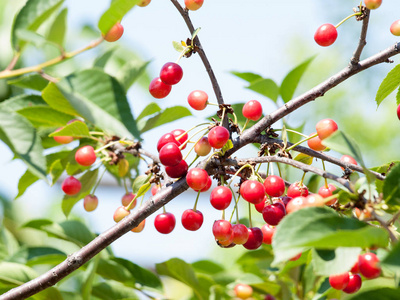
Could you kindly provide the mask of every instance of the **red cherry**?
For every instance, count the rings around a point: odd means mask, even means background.
[[[194,148],[195,153],[200,156],[205,156],[209,154],[212,148],[209,142],[207,137],[202,137],[197,143]]]
[[[265,193],[272,197],[278,197],[282,195],[284,193],[285,189],[285,184],[284,180],[280,177],[275,175],[270,175],[265,179],[264,183]]]
[[[300,187],[300,182],[295,182],[290,185],[287,191],[287,196],[294,198],[299,196],[303,196],[304,197],[308,196],[308,189],[303,183]]]
[[[84,197],[84,203],[83,201],[84,209],[89,212],[93,211],[97,208],[98,204],[98,199],[95,195],[89,194]]]
[[[203,222],[203,214],[199,211],[198,210],[194,211],[193,209],[188,209],[183,212],[181,219],[182,224],[184,228],[191,231],[195,231],[199,229],[202,226]]]
[[[186,174],[188,170],[188,166],[185,160],[181,160],[177,165],[173,166],[167,166],[166,165],[165,170],[169,177],[174,178],[179,178],[185,175]]]
[[[185,0],[185,5],[188,10],[194,11],[199,9],[203,4],[204,0]]]
[[[262,115],[262,106],[260,102],[256,100],[250,100],[244,105],[242,109],[242,113],[244,117],[250,120],[256,121],[259,120]]]
[[[262,245],[263,239],[263,234],[260,228],[256,227],[251,227],[253,228],[248,228],[249,236],[249,237],[246,243],[242,245],[247,249],[250,250],[254,250],[258,248]]]
[[[138,2],[137,5],[141,7],[144,7],[148,5],[151,1],[152,0],[142,0]]]
[[[292,261],[295,261],[299,259],[301,257],[302,253],[300,253],[290,259],[288,260]]]
[[[174,216],[172,213],[166,212],[167,213],[163,213],[156,216],[154,221],[154,225],[157,231],[163,234],[168,234],[174,230],[176,221]]]
[[[328,137],[332,134],[337,130],[338,130],[338,126],[336,122],[331,119],[322,119],[324,120],[320,120],[316,125],[316,129],[318,136],[321,140],[323,140]]]
[[[287,203],[286,210],[287,214],[291,213],[300,209],[304,207],[305,202],[306,198],[301,196],[300,197],[296,197]]]
[[[236,224],[232,226],[233,234],[233,243],[240,245],[246,243],[248,239],[249,234],[248,229],[245,225],[241,224]]]
[[[123,196],[121,200],[122,205],[126,207],[127,206],[129,205],[134,198],[135,196],[135,194],[131,193],[127,193],[124,195]],[[135,206],[136,206],[137,202],[136,198],[131,207],[132,210]]]
[[[221,240],[216,240],[217,244],[221,247],[226,248],[230,248],[235,246],[235,244],[233,242],[234,235],[233,234],[233,230],[230,236],[227,240],[219,241]]]
[[[212,180],[210,176],[209,175],[206,186],[200,190],[200,192],[204,192],[208,191],[212,184]]]
[[[106,41],[110,42],[114,42],[120,39],[123,34],[124,30],[123,26],[118,22],[103,36]]]
[[[161,163],[165,166],[174,166],[180,163],[181,162],[183,157],[181,151],[178,146],[174,143],[168,143],[162,147],[159,153],[159,158]]]
[[[240,189],[240,193],[243,198],[247,201],[254,204],[257,204],[263,201],[265,196],[265,192],[264,185],[261,183],[255,180],[246,180],[241,184]]]
[[[193,109],[198,110],[202,110],[206,108],[208,101],[208,95],[204,91],[198,90],[194,90],[196,91],[193,91],[189,94],[187,99],[188,101],[188,103]]]
[[[325,187],[325,185],[319,188],[318,193],[320,195],[324,198],[326,198],[332,196],[334,190],[335,192],[336,188],[334,185],[330,184],[328,184],[328,187]],[[324,203],[329,206],[335,204],[337,200],[338,199],[333,199],[328,202]]]
[[[160,186],[158,185],[154,185],[151,189],[151,193],[153,196],[157,193],[160,188]]]
[[[390,32],[394,35],[396,36],[400,36],[400,20],[398,20],[393,23],[392,24],[390,28]],[[398,114],[399,116],[399,113]],[[399,118],[400,120],[400,117]]]
[[[276,227],[274,227],[268,224],[264,224],[261,228],[263,235],[263,243],[268,244],[268,245],[272,244],[272,239],[275,233],[276,229]]]
[[[187,183],[193,190],[198,191],[203,189],[207,184],[209,179],[208,180],[209,177],[207,173],[204,169],[197,168],[193,168],[188,171],[186,178]]]
[[[143,231],[145,224],[145,220],[146,222],[145,218],[142,222],[141,220],[141,224],[140,222],[139,225],[130,230],[133,232],[138,233],[142,231]]]
[[[89,166],[93,164],[96,160],[96,155],[93,147],[88,145],[86,146],[84,146],[78,149],[75,154],[75,159],[77,163],[83,166]]]
[[[358,263],[358,259],[357,261],[353,266],[350,271],[351,273],[356,274],[354,273],[358,273],[360,272],[359,270]]]
[[[171,92],[172,86],[167,84],[163,83],[159,77],[157,77],[152,80],[149,86],[149,91],[151,95],[155,98],[159,99],[164,98]]]
[[[216,239],[220,241],[225,241],[229,239],[230,239],[231,236],[233,231],[232,232],[232,227],[231,223],[225,220],[216,220],[213,225],[212,231],[215,238]]]
[[[364,0],[365,5],[368,9],[373,10],[379,8],[382,3],[382,0]]]
[[[227,208],[230,205],[232,197],[232,193],[230,189],[228,187],[224,186],[217,186],[217,187],[213,189],[210,195],[210,202],[213,207],[218,210],[223,210]]]
[[[330,275],[329,278],[329,282],[332,288],[336,289],[337,290],[342,290],[347,287],[347,286],[349,282],[349,272],[345,272],[345,273],[334,275]]]
[[[176,129],[171,132],[171,133],[175,138],[178,142],[180,144],[181,144],[185,143],[188,139],[188,134],[184,132],[186,131],[182,129]],[[181,148],[184,149],[186,148],[186,144]],[[183,136],[180,138],[179,138],[182,134]]]
[[[358,274],[352,274],[350,275],[349,276],[349,282],[346,288],[343,289],[344,292],[350,294],[357,292],[361,287],[362,283],[362,280],[360,275]]]
[[[352,164],[357,165],[357,164],[356,160],[352,157],[348,155],[344,155],[339,159],[342,161],[348,164]],[[341,167],[342,170],[345,170],[343,169],[345,168]]]
[[[73,141],[75,139],[71,136],[54,136],[53,139],[58,143],[63,144],[67,144]],[[64,128],[62,127],[61,127],[57,129],[56,132],[57,132]]]
[[[223,147],[229,139],[230,135],[229,136],[229,131],[224,127],[220,126],[216,126],[212,128],[208,134],[208,140],[210,145],[214,148],[219,149]]]
[[[70,195],[75,195],[79,193],[81,189],[81,183],[79,180],[72,176],[68,176],[63,182],[61,186],[62,189],[65,194]]]
[[[252,287],[246,284],[236,284],[236,286],[234,288],[234,292],[236,296],[237,297],[241,299],[247,299],[251,297],[253,293],[253,291]]]
[[[327,148],[323,145],[321,140],[318,135],[308,140],[307,139],[307,143],[310,149],[317,151],[322,151]],[[309,135],[311,136],[316,134],[317,133],[313,133]]]
[[[125,217],[130,214],[130,211],[129,211],[123,206],[119,207],[118,207],[114,213],[113,217],[114,221],[118,223],[120,221]]]
[[[267,202],[267,196],[264,196],[264,199],[259,203],[254,205],[256,209],[259,213],[262,213],[262,211],[264,208]]]
[[[285,209],[287,205],[292,199],[292,198],[288,196],[285,196],[281,197],[282,202],[285,206]]]
[[[175,143],[178,147],[179,145],[180,147],[181,143],[177,141],[173,133],[167,133],[163,135],[162,135],[158,141],[157,146],[157,151],[160,152],[161,148],[168,143]]]
[[[183,75],[183,71],[181,67],[177,64],[172,62],[167,62],[162,68],[160,72],[160,77],[161,81],[168,85],[174,85],[176,84],[182,79]]]
[[[315,33],[314,38],[315,42],[319,45],[324,47],[332,45],[336,40],[338,35],[337,30],[334,25],[328,23],[320,26]]]
[[[359,256],[358,261],[358,265],[360,273],[366,278],[369,279],[373,279],[378,277],[381,273],[381,269],[379,265],[379,260],[377,256],[373,253],[366,253],[364,254]]]
[[[400,119],[400,103],[397,108],[397,114],[399,121]],[[400,25],[400,19],[399,21],[399,27]]]
[[[264,299],[265,300],[276,300],[276,298],[270,294],[267,294]]]
[[[284,205],[278,202],[265,206],[262,212],[263,218],[267,224],[275,226],[279,224],[279,223],[286,214],[286,211]]]

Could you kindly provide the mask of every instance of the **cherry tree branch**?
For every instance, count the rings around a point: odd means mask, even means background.
[[[350,64],[351,62],[351,67],[357,67],[360,60],[360,57],[363,50],[366,44],[367,44],[366,39],[367,32],[368,28],[370,14],[370,10],[366,8],[365,7],[363,22],[360,36],[359,41],[357,48],[353,54],[353,56],[351,59]]]

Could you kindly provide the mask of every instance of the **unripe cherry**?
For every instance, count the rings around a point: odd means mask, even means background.
[[[61,187],[65,194],[70,195],[75,195],[79,193],[81,189],[81,183],[79,180],[72,176],[68,176],[63,182],[61,186]]]
[[[368,9],[373,10],[379,8],[382,3],[382,0],[364,0],[365,5]]]
[[[318,193],[320,195],[324,198],[327,198],[333,195],[333,191],[337,190],[336,189],[336,187],[334,185],[330,184],[328,184],[327,188],[325,185],[319,188]],[[335,204],[337,200],[338,199],[333,199],[329,201],[325,203],[325,204],[329,206]]]
[[[338,130],[338,126],[336,122],[331,119],[322,119],[324,120],[320,120],[316,125],[316,129],[318,136],[321,140],[323,140],[328,137],[332,134],[337,130]]]
[[[194,152],[195,151],[197,155],[202,156],[207,156],[210,152],[212,148],[209,142],[207,137],[202,137],[197,143],[194,148]]]
[[[184,2],[187,9],[193,11],[198,10],[203,4],[204,0],[185,0]]]
[[[231,237],[232,233],[232,227],[231,223],[225,220],[216,220],[213,225],[212,231],[215,238],[216,239],[220,241],[225,241],[229,239]]]
[[[237,284],[234,288],[234,292],[236,296],[237,297],[241,299],[247,299],[252,296],[253,292],[253,291],[252,287],[246,284]]]
[[[141,7],[146,7],[144,6],[150,5],[148,4],[152,1],[150,0],[142,0],[138,2],[137,5]]]
[[[145,226],[146,219],[145,218],[142,222],[141,220],[141,224],[140,222],[139,225],[135,227],[130,231],[137,233],[142,232]]]
[[[308,140],[307,141],[308,146],[313,150],[318,151],[322,151],[327,148],[323,145],[321,140],[318,135]],[[317,133],[313,133],[309,135],[311,136],[316,134]]]
[[[289,214],[300,209],[304,207],[304,205],[306,198],[301,196],[297,197],[296,197],[290,201],[288,203],[286,206],[286,210],[287,214]]]
[[[93,147],[89,145],[85,146],[84,146],[78,149],[75,154],[75,159],[77,163],[83,166],[89,166],[93,164],[96,160],[96,154]]]
[[[236,224],[232,226],[233,234],[233,243],[240,245],[246,243],[248,239],[249,233],[248,234],[248,229],[245,225],[241,224]]]
[[[84,203],[83,201],[84,209],[89,212],[93,211],[97,208],[98,204],[98,200],[97,196],[91,194],[84,196]]]
[[[135,196],[136,195],[130,192],[131,193],[127,193],[122,196],[121,201],[122,205],[125,207],[129,205],[131,203]],[[136,206],[137,202],[136,198],[135,200],[131,206],[130,208],[132,209]]]
[[[393,23],[392,24],[390,28],[390,32],[394,35],[396,36],[400,36],[400,20],[398,20]],[[400,117],[399,118],[400,120]]]
[[[187,99],[188,103],[193,109],[198,110],[202,110],[206,108],[208,101],[208,96],[206,92],[200,90],[196,90],[194,91],[193,91],[189,94]]]
[[[113,217],[114,221],[118,223],[119,222],[125,217],[130,214],[130,210],[129,212],[124,206],[119,206],[114,213]]]
[[[123,34],[124,30],[123,26],[118,22],[104,35],[104,40],[108,41],[109,42],[114,42],[120,39]]]
[[[53,139],[58,143],[63,144],[67,144],[73,141],[75,139],[71,136],[54,136]],[[56,132],[57,132],[64,128],[62,127],[61,127],[57,129]]]

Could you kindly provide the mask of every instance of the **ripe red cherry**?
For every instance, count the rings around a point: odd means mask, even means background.
[[[124,30],[123,26],[118,22],[104,35],[104,40],[108,41],[109,42],[114,42],[120,39],[123,34]]]
[[[134,194],[130,192],[131,193],[128,193],[124,194],[121,200],[122,205],[126,207],[127,206],[129,205],[135,196],[135,194]],[[133,209],[136,205],[137,204],[137,200],[135,198],[135,200],[131,206],[130,208]]]
[[[168,85],[161,81],[162,80],[158,77],[152,80],[149,86],[149,91],[151,95],[155,98],[159,99],[164,98],[171,92],[172,86],[170,85]]]
[[[334,25],[328,23],[320,26],[315,33],[314,38],[315,42],[319,45],[324,47],[332,45],[336,40],[338,35],[337,30]]]
[[[210,176],[209,175],[206,186],[200,190],[200,192],[204,192],[208,191],[212,184],[212,180]]]
[[[284,205],[279,202],[277,202],[270,205],[265,206],[262,212],[263,218],[267,224],[275,226],[279,224],[279,223],[286,214],[286,211]]]
[[[351,164],[357,165],[357,164],[356,160],[352,157],[348,155],[344,155],[339,159],[342,161],[346,163]]]
[[[380,273],[381,273],[381,269],[379,265],[379,260],[377,256],[373,253],[366,253],[364,254],[359,256],[358,261],[358,265],[360,273],[367,279],[371,279],[379,277]]]
[[[167,62],[169,63],[164,64],[160,72],[160,78],[162,82],[168,85],[174,85],[176,84],[182,79],[183,75],[183,71],[181,67],[177,64],[172,62]]]
[[[230,236],[227,240],[219,241],[221,240],[216,240],[217,244],[221,247],[226,248],[230,248],[235,246],[234,242],[233,244],[233,239],[234,235],[233,234],[233,230]]]
[[[359,270],[358,263],[358,259],[357,261],[353,266],[350,271],[351,273],[356,274],[354,273],[358,273],[360,272]]]
[[[263,201],[265,196],[265,192],[264,185],[261,183],[255,180],[246,180],[241,184],[240,189],[240,193],[243,198],[247,201],[254,204],[257,204]]]
[[[167,166],[166,165],[165,170],[169,177],[174,178],[179,178],[185,175],[186,174],[188,170],[188,166],[185,160],[181,160],[177,165],[173,166]]]
[[[54,136],[53,139],[58,143],[63,144],[67,144],[73,141],[75,139],[71,136]],[[64,128],[62,127],[61,127],[57,129],[56,132],[57,132]]]
[[[156,216],[154,221],[154,225],[157,231],[163,234],[168,234],[174,230],[176,222],[174,215],[172,213],[166,212],[167,213],[163,213]]]
[[[193,168],[188,171],[186,178],[187,183],[193,190],[197,191],[201,190],[207,185],[209,178],[208,174],[207,173],[204,169],[197,168]]]
[[[364,0],[365,5],[368,9],[373,10],[379,8],[382,3],[382,0]]]
[[[142,223],[139,223],[139,225],[130,230],[133,232],[138,233],[142,231],[143,231],[143,228],[144,230],[146,220],[144,218],[144,220],[140,222]]]
[[[202,110],[206,108],[208,101],[208,96],[206,92],[199,90],[194,90],[196,91],[192,91],[188,96],[187,101],[188,99],[188,103],[193,109],[198,110]]]
[[[344,292],[350,294],[357,292],[361,287],[362,283],[362,280],[360,275],[358,274],[352,274],[350,275],[349,276],[349,282],[346,288],[343,289]]]
[[[400,119],[400,103],[397,108],[397,114],[399,121]],[[400,27],[400,21],[399,23],[399,29]]]
[[[89,212],[93,211],[97,208],[98,204],[98,200],[97,196],[91,194],[84,196],[84,203],[83,201],[84,209]]]
[[[305,197],[308,196],[308,189],[303,183],[300,187],[300,182],[295,182],[290,185],[287,191],[287,196],[293,198],[301,196]]]
[[[259,120],[262,115],[262,106],[260,102],[256,100],[250,100],[243,106],[242,111],[243,116],[248,119],[255,121]]]
[[[321,139],[317,136],[315,136],[315,137],[308,140],[307,141],[308,146],[313,150],[318,151],[322,151],[327,148],[322,144],[322,143]],[[309,135],[311,136],[317,133],[313,133]]]
[[[197,143],[194,148],[195,153],[200,156],[205,156],[209,154],[212,148],[209,142],[207,137],[202,137]]]
[[[181,151],[178,146],[174,143],[168,143],[162,147],[159,153],[159,158],[161,163],[165,166],[174,166],[180,163],[181,162],[183,157]]]
[[[349,272],[346,272],[341,274],[331,275],[329,277],[329,282],[332,288],[336,289],[337,290],[342,290],[347,287],[347,286],[349,282]]]
[[[219,149],[223,147],[229,139],[230,135],[229,136],[229,131],[224,127],[220,126],[216,126],[212,128],[208,134],[208,140],[210,145],[214,148]]]
[[[264,299],[265,300],[276,300],[276,299],[273,295],[269,294],[267,294]]]
[[[231,236],[233,231],[232,232],[232,227],[231,223],[225,220],[216,220],[213,225],[212,231],[214,236],[216,240],[223,241],[229,240]]]
[[[185,5],[188,10],[194,11],[199,9],[203,4],[204,0],[185,0]]]
[[[144,7],[148,5],[151,1],[152,0],[142,0],[138,2],[137,5],[141,7]]]
[[[130,210],[129,212],[124,206],[119,206],[114,213],[113,217],[114,221],[118,223],[120,221],[125,217],[130,214]]]
[[[79,193],[81,189],[81,183],[79,180],[72,176],[68,176],[63,182],[61,186],[62,189],[65,194],[70,195],[75,195]]]
[[[248,228],[249,236],[249,237],[246,243],[242,245],[247,249],[250,250],[254,250],[258,248],[262,245],[263,239],[263,234],[260,228],[256,227],[251,227],[253,228]]]
[[[319,188],[318,193],[320,195],[324,198],[326,198],[332,196],[334,190],[335,192],[336,188],[334,185],[330,184],[328,184],[328,187],[325,187],[325,185]],[[329,206],[335,204],[337,200],[338,199],[333,199],[328,202],[324,203]]]
[[[292,261],[295,261],[299,259],[301,257],[302,253],[300,253],[290,259],[288,260]]]
[[[282,195],[284,193],[285,189],[285,184],[284,180],[280,177],[275,175],[270,175],[265,179],[264,183],[265,193],[272,197],[278,197]]]
[[[213,207],[218,210],[223,210],[227,208],[230,205],[232,197],[232,193],[230,189],[228,187],[224,186],[217,186],[217,187],[213,189],[210,195],[210,202]]]
[[[282,202],[285,206],[285,208],[292,199],[292,198],[288,196],[285,196],[281,197]]]
[[[277,228],[268,224],[264,224],[261,228],[263,235],[263,243],[268,244],[268,245],[272,244],[272,239],[275,233],[276,229]]]
[[[159,152],[163,146],[167,144],[168,143],[174,143],[178,146],[182,145],[181,144],[181,143],[177,141],[173,133],[167,133],[163,135],[162,135],[158,141],[157,146],[157,151]]]
[[[193,209],[188,209],[183,212],[181,219],[182,224],[184,228],[191,231],[195,231],[199,229],[202,226],[203,222],[203,214],[199,211],[198,210],[194,211]]]
[[[188,140],[188,134],[184,132],[186,131],[182,129],[176,129],[171,132],[171,133],[175,138],[178,142],[180,144],[182,144]],[[186,145],[181,148],[183,149],[187,148],[186,147]],[[178,137],[183,136],[180,138]]]
[[[253,291],[252,287],[246,284],[236,284],[236,286],[234,288],[234,292],[236,296],[237,297],[241,299],[247,299],[251,297],[253,293]]]
[[[318,136],[321,140],[323,140],[328,137],[335,132],[338,128],[338,126],[336,122],[331,119],[322,119],[324,120],[320,120],[316,125],[316,129]]]
[[[392,24],[390,28],[391,33],[396,36],[400,36],[400,20],[398,20],[393,23]],[[399,113],[398,114],[399,116]],[[399,118],[400,120],[400,117]]]
[[[307,198],[299,196],[301,197],[297,197],[288,202],[288,203],[286,206],[286,210],[287,214],[291,213],[300,209],[304,207],[305,205],[305,201],[306,199]]]
[[[246,243],[248,239],[249,234],[248,229],[245,225],[241,224],[236,224],[232,226],[233,234],[233,240],[232,242],[239,245]]]
[[[265,196],[263,200],[259,203],[254,205],[256,209],[259,213],[262,213],[262,211],[264,208],[267,202],[267,196]]]
[[[89,166],[93,164],[96,160],[96,155],[93,147],[88,145],[86,146],[84,146],[78,149],[75,154],[75,159],[77,163],[83,166]]]

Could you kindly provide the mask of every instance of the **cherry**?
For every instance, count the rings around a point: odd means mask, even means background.
[[[293,198],[288,196],[285,196],[281,197],[282,202],[285,206],[285,208],[292,199]]]
[[[160,72],[160,78],[162,82],[168,85],[174,85],[176,84],[182,79],[183,75],[183,71],[181,67],[177,64],[172,62],[167,62],[169,63],[164,64]]]
[[[261,228],[263,235],[263,243],[268,245],[272,244],[272,239],[275,233],[276,229],[276,227],[274,227],[268,224],[264,224]]]
[[[128,193],[124,194],[121,200],[122,205],[126,207],[131,203],[135,196],[135,194],[131,193]],[[131,210],[132,209],[136,206],[137,202],[136,198],[135,200],[131,206]]]
[[[297,197],[296,197],[287,203],[286,210],[287,214],[291,213],[300,209],[304,207],[305,202],[306,198],[301,196]]]
[[[174,143],[168,143],[162,147],[159,153],[159,158],[161,163],[165,166],[174,166],[180,163],[181,162],[183,157],[181,151],[178,146]]]
[[[361,276],[358,274],[353,274],[349,275],[349,282],[346,288],[343,289],[344,292],[350,294],[357,292],[361,287],[362,283]]]
[[[397,114],[399,121],[400,119],[400,103],[397,108]],[[400,26],[400,19],[399,21],[399,28]]]
[[[273,295],[269,294],[267,294],[264,299],[265,300],[276,300],[276,299]]]
[[[120,39],[123,34],[124,30],[123,26],[118,22],[103,36],[106,41],[110,42],[114,42]]]
[[[240,193],[243,198],[247,201],[254,204],[258,204],[258,203],[262,202],[265,196],[265,192],[264,185],[261,183],[255,180],[246,180],[241,184],[240,189]]]
[[[319,188],[318,193],[320,195],[324,198],[326,198],[332,196],[334,190],[335,192],[336,188],[334,185],[330,184],[328,184],[328,187],[325,187],[325,185]],[[324,203],[329,206],[335,204],[337,200],[338,199],[333,199],[328,202]]]
[[[139,225],[130,230],[133,232],[138,233],[142,231],[143,231],[145,224],[145,220],[146,222],[145,218],[142,222],[141,220],[141,224],[140,222]]]
[[[357,218],[362,220],[371,218],[372,215],[370,210],[365,209],[361,210],[358,208],[354,208],[353,213],[354,211],[354,213]]]
[[[208,140],[211,147],[218,149],[222,148],[226,143],[229,139],[230,135],[229,136],[229,132],[225,127],[219,126],[215,126],[209,131],[208,136]]]
[[[252,287],[246,284],[236,284],[236,286],[234,288],[234,292],[236,296],[237,297],[241,299],[247,299],[252,296],[253,292],[253,291]]]
[[[304,201],[304,207],[307,207],[320,206],[320,207],[325,205],[323,197],[318,194],[309,194]]]
[[[206,186],[200,190],[200,192],[204,192],[208,191],[212,184],[212,180],[210,176],[209,175]]]
[[[396,36],[400,36],[400,20],[398,20],[393,23],[392,24],[390,28],[390,32],[394,35]],[[399,112],[398,115],[399,117]],[[400,117],[399,118],[400,120]]]
[[[268,225],[274,225],[272,226],[278,225],[282,218],[286,215],[286,211],[284,205],[281,203],[277,202],[270,205],[265,206],[262,212],[263,218]]]
[[[323,145],[321,139],[320,140],[319,136],[315,136],[315,137],[308,140],[307,139],[307,143],[310,149],[317,151],[322,151],[327,148]],[[309,135],[311,136],[316,134],[317,133],[313,133]]]
[[[246,243],[243,244],[244,247],[249,250],[254,250],[258,248],[262,245],[263,239],[263,234],[260,228],[256,227],[251,227],[253,228],[248,228],[249,236],[249,237]]]
[[[315,42],[319,45],[324,47],[332,45],[336,40],[338,35],[336,27],[333,25],[328,23],[320,26],[315,33],[314,38]]]
[[[373,10],[379,8],[382,3],[382,0],[364,0],[365,5],[368,9]]]
[[[178,142],[180,144],[181,144],[185,143],[188,139],[188,135],[185,130],[181,129],[176,129],[171,132],[171,133],[175,138]],[[186,144],[181,148],[184,149],[186,148]],[[183,135],[182,137],[178,139],[181,135]]]
[[[355,274],[360,272],[359,270],[358,263],[358,259],[357,261],[353,266],[350,271],[351,273]]]
[[[256,121],[259,120],[262,115],[262,107],[260,102],[256,100],[250,100],[244,105],[242,109],[242,113],[244,117],[250,120]]]
[[[208,96],[206,92],[199,90],[194,90],[196,91],[192,91],[188,96],[187,101],[188,99],[188,103],[193,109],[198,110],[202,110],[206,108],[208,101]]]
[[[213,207],[218,210],[223,210],[227,208],[230,205],[232,197],[232,193],[230,189],[228,187],[224,186],[217,186],[217,187],[213,189],[210,195],[210,202]]]
[[[316,129],[318,136],[321,140],[323,140],[328,137],[335,132],[338,128],[338,126],[336,122],[331,119],[322,119],[324,120],[320,120],[316,125]]]
[[[215,238],[216,239],[219,241],[224,241],[229,240],[233,232],[231,223],[225,220],[215,220],[213,226],[212,231]]]
[[[288,260],[292,261],[295,261],[299,259],[301,257],[302,253],[300,253],[290,259]]]
[[[138,2],[137,5],[141,7],[144,7],[148,5],[151,1],[152,0],[142,0]]]
[[[195,151],[197,155],[202,156],[207,156],[210,152],[212,147],[211,146],[209,142],[207,137],[202,137],[197,143],[194,148],[194,152]]]
[[[199,229],[202,226],[203,222],[203,214],[199,211],[198,210],[194,211],[193,209],[188,209],[183,212],[181,219],[182,224],[184,228],[191,231],[195,231]]]
[[[342,290],[347,287],[347,286],[349,282],[349,272],[345,272],[345,273],[334,275],[330,275],[329,278],[329,282],[332,288],[336,289],[337,290]]]
[[[307,187],[303,184],[300,187],[300,182],[295,182],[290,185],[287,191],[287,196],[294,198],[300,196],[306,197],[307,196],[309,192]]]
[[[267,196],[264,196],[264,199],[259,203],[254,205],[256,209],[259,213],[262,213],[262,211],[264,208],[266,204],[267,198]]]
[[[234,239],[233,230],[230,236],[227,240],[219,241],[221,240],[216,240],[218,245],[221,247],[226,248],[230,248],[236,245],[236,244],[233,243],[233,237]]]
[[[360,273],[366,278],[369,279],[373,279],[379,277],[380,273],[381,273],[381,269],[379,265],[379,260],[377,256],[373,253],[366,253],[364,254],[359,256],[358,261],[358,265]]]
[[[73,141],[75,139],[71,136],[54,136],[53,139],[58,143],[63,144],[67,144]],[[61,127],[57,129],[56,132],[57,132],[64,128],[62,127]]]
[[[97,208],[98,204],[98,200],[97,196],[91,194],[84,196],[84,203],[83,201],[84,209],[88,212],[94,211]]]
[[[207,184],[209,180],[209,177],[207,173],[204,169],[197,168],[193,168],[188,171],[186,178],[187,183],[193,190],[198,191],[203,189]]]
[[[199,9],[203,4],[204,0],[185,0],[184,2],[187,9],[190,10],[194,11]]]
[[[119,206],[114,213],[113,217],[114,221],[118,223],[120,221],[125,217],[130,214],[130,210],[129,212],[124,206]]]
[[[249,234],[248,229],[245,225],[241,224],[236,224],[232,226],[233,234],[233,243],[240,245],[246,243],[248,239]]]
[[[172,133],[167,133],[163,135],[162,135],[158,141],[157,146],[157,151],[160,152],[161,148],[168,143],[174,143],[178,146],[182,145],[181,144],[181,143],[177,141],[175,135]]]
[[[96,160],[96,155],[93,147],[89,145],[85,146],[84,146],[78,149],[75,154],[75,159],[77,163],[83,166],[89,166],[93,164]]]
[[[339,159],[342,161],[348,164],[352,164],[357,165],[357,163],[355,159],[349,155],[344,155]],[[343,169],[345,168],[340,167]]]
[[[171,92],[172,86],[170,85],[168,85],[161,81],[162,80],[158,77],[152,80],[149,86],[149,91],[151,95],[155,98],[159,99],[164,98]]]
[[[70,195],[75,195],[79,193],[81,189],[81,183],[79,180],[72,176],[68,176],[63,182],[61,186],[62,189],[65,194]]]
[[[163,213],[156,216],[154,221],[154,225],[157,231],[163,234],[168,234],[174,230],[176,221],[174,216],[172,213],[166,212],[167,213]]]
[[[185,160],[181,160],[177,165],[173,166],[169,166],[165,167],[165,170],[169,177],[174,178],[179,178],[183,176],[187,173],[188,169],[188,166]]]
[[[153,196],[157,193],[160,188],[160,186],[158,185],[154,185],[151,189],[151,193]]]
[[[272,197],[278,197],[282,195],[284,193],[285,189],[285,184],[284,180],[280,177],[275,175],[270,175],[265,179],[264,183],[265,193]]]

